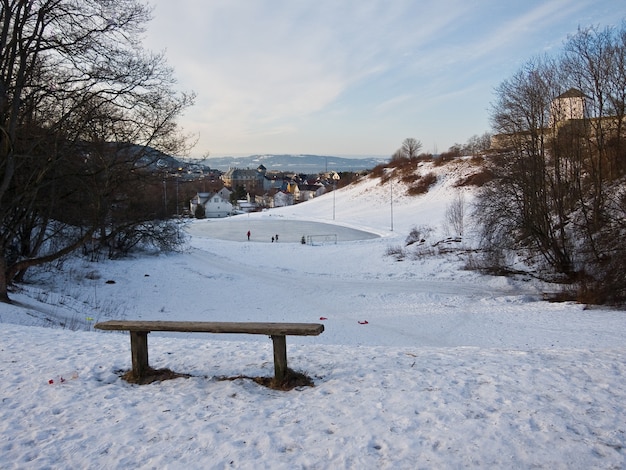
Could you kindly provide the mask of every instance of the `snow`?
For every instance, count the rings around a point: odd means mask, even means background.
[[[392,208],[389,187],[371,179],[302,204],[230,219],[191,222],[189,246],[183,253],[142,255],[119,261],[66,260],[60,273],[42,269],[12,294],[14,305],[0,305],[0,396],[0,467],[5,468],[464,468],[625,468],[626,464],[625,312],[540,300],[546,287],[534,280],[485,276],[463,269],[465,261],[455,254],[397,258],[385,255],[390,247],[402,247],[412,227],[431,227],[434,241],[445,237],[444,213],[455,192],[453,176],[472,170],[468,161],[440,168],[441,180],[426,196],[404,197],[401,184],[394,181]],[[287,337],[289,366],[312,377],[316,385],[285,392],[267,389],[246,378],[219,380],[224,377],[273,375],[272,345],[270,339],[251,335],[150,334],[150,364],[193,376],[136,387],[121,380],[118,372],[130,368],[129,334],[93,331],[93,323],[111,319],[323,322],[326,330],[318,337]],[[349,240],[308,245],[299,243],[304,230],[325,232],[333,226]],[[264,235],[247,243],[240,228],[249,224],[272,233],[280,220],[280,241],[274,244]],[[350,229],[368,232],[376,238],[357,237]]]

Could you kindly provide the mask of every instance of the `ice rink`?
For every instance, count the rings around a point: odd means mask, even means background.
[[[187,231],[194,236],[236,241],[247,242],[247,232],[250,231],[250,242],[272,243],[272,236],[275,242],[278,234],[278,243],[301,243],[303,235],[306,239],[312,239],[314,243],[329,243],[371,239],[380,237],[376,234],[338,225],[309,221],[248,218],[244,216],[237,216],[226,219],[207,219],[196,221],[187,227]]]

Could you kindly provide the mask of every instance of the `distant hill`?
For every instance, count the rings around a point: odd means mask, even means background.
[[[298,173],[313,174],[328,171],[342,172],[347,171],[356,172],[374,168],[378,164],[387,162],[390,158],[376,157],[350,158],[331,156],[306,155],[255,155],[244,157],[210,157],[201,162],[211,168],[225,171],[230,168],[253,169],[262,164],[270,171],[281,171]]]

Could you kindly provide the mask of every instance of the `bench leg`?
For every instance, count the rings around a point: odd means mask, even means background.
[[[148,332],[134,331],[130,331],[132,365],[132,371],[135,378],[141,378],[145,376],[148,369],[148,349],[147,338]]]
[[[287,374],[287,364],[286,341],[286,337],[283,335],[273,335],[271,336],[273,343],[274,359],[275,377],[276,381],[280,382],[283,381]]]

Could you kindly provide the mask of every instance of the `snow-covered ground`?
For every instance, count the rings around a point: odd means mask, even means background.
[[[444,177],[427,195],[409,199],[396,180],[391,203],[391,187],[370,180],[300,205],[223,220],[193,221],[188,250],[179,254],[138,256],[115,262],[66,261],[61,274],[51,271],[33,272],[33,278],[11,295],[16,305],[0,305],[0,396],[0,468],[461,468],[626,468],[626,312],[541,301],[545,287],[532,280],[483,276],[463,268],[467,262],[455,254],[397,258],[385,254],[402,246],[411,228],[432,229],[428,243],[445,238],[445,212],[457,189]],[[129,334],[92,331],[93,323],[113,318],[132,319],[322,322],[326,329],[319,337],[287,338],[290,367],[312,376],[316,386],[285,392],[267,389],[248,379],[218,380],[224,377],[273,375],[271,340],[253,335],[150,334],[150,364],[193,376],[137,387],[121,380],[118,372],[130,368]],[[329,229],[309,223],[318,222],[368,232],[378,237],[303,246],[297,239]],[[239,239],[210,239],[228,230],[219,224],[255,224],[255,234],[271,223],[267,233],[274,233],[276,221],[283,221],[277,244],[264,236],[247,242],[242,231]],[[448,176],[470,171],[469,162],[437,169]]]

